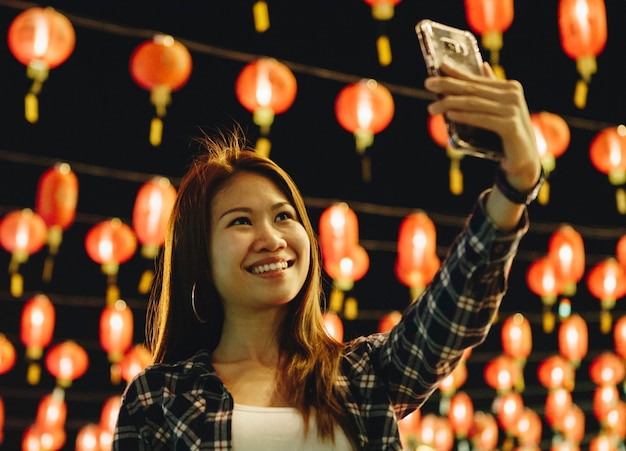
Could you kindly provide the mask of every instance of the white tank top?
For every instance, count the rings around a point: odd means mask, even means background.
[[[334,444],[329,441],[322,441],[318,436],[315,418],[311,414],[308,435],[304,435],[304,419],[297,409],[288,407],[260,407],[235,404],[233,413],[232,428],[232,443],[234,451],[245,451],[249,450],[262,451],[324,451],[328,450],[343,451],[353,451],[352,445],[340,427],[335,427],[335,440]]]

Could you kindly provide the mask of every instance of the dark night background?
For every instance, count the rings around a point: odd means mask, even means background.
[[[68,389],[67,449],[73,449],[76,432],[86,423],[98,421],[103,401],[124,389],[110,383],[106,356],[97,339],[99,315],[105,304],[106,278],[84,250],[84,235],[98,221],[117,216],[130,225],[135,195],[141,184],[156,174],[178,181],[196,148],[190,141],[202,130],[230,127],[234,121],[241,123],[254,141],[259,130],[235,96],[234,83],[244,64],[261,55],[276,57],[292,68],[299,86],[294,106],[276,117],[271,129],[271,157],[291,174],[304,193],[314,225],[325,207],[337,200],[347,201],[358,214],[360,239],[370,256],[370,270],[351,292],[359,301],[359,319],[344,322],[345,338],[376,331],[377,319],[388,310],[402,310],[409,301],[408,290],[394,276],[395,242],[401,218],[417,208],[426,211],[436,224],[438,251],[442,257],[480,191],[491,185],[494,163],[465,157],[461,162],[465,180],[463,195],[452,195],[448,188],[448,158],[428,135],[426,106],[430,97],[423,89],[425,71],[413,27],[422,17],[468,29],[463,2],[459,0],[429,1],[404,0],[396,7],[394,19],[384,24],[372,19],[370,6],[361,0],[268,1],[271,25],[265,33],[257,33],[253,27],[252,1],[153,1],[149,2],[55,1],[45,4],[0,0],[0,31],[5,35],[16,14],[31,6],[52,6],[73,21],[77,46],[67,61],[51,72],[39,97],[39,122],[30,125],[24,118],[23,101],[31,83],[24,66],[14,58],[5,42],[0,51],[0,216],[17,209],[34,208],[37,182],[44,170],[61,160],[70,163],[80,182],[76,222],[66,231],[50,284],[40,279],[46,249],[32,256],[22,268],[26,292],[17,300],[9,293],[8,252],[0,251],[0,331],[15,345],[18,356],[15,368],[0,377],[0,395],[5,403],[4,450],[19,449],[23,430],[33,423],[40,398],[54,389],[54,379],[44,371],[37,387],[26,384],[24,348],[18,336],[21,306],[36,293],[43,292],[55,303],[57,319],[53,343],[73,338],[90,353],[90,369]],[[577,75],[575,62],[564,53],[559,42],[556,0],[517,0],[514,22],[504,34],[501,62],[508,77],[522,81],[531,112],[547,111],[561,115],[570,125],[571,143],[550,176],[551,192],[549,203],[530,206],[531,227],[512,269],[509,292],[501,308],[500,319],[521,311],[533,324],[533,350],[525,370],[525,404],[542,413],[546,390],[536,380],[536,366],[546,357],[558,352],[557,333],[544,334],[541,327],[541,301],[525,284],[527,265],[546,253],[550,234],[563,224],[570,224],[584,236],[587,268],[614,254],[617,240],[626,233],[626,219],[615,209],[615,188],[589,161],[589,143],[602,128],[623,123],[626,109],[624,56],[626,1],[607,0],[608,42],[597,59],[598,69],[591,82],[586,108],[578,109],[572,101]],[[172,35],[189,47],[194,67],[188,83],[173,94],[164,120],[163,143],[155,149],[148,141],[149,122],[155,113],[147,92],[134,83],[127,68],[132,50],[158,32]],[[370,77],[389,87],[395,102],[395,117],[370,148],[373,181],[364,183],[353,136],[338,125],[333,108],[336,96],[347,83]],[[590,295],[583,278],[571,306],[589,322],[589,351],[578,370],[574,400],[587,414],[585,444],[600,429],[591,411],[593,388],[587,366],[598,353],[614,348],[612,335],[599,333],[599,301]],[[484,344],[474,351],[468,363],[471,376],[462,388],[472,395],[476,410],[490,410],[495,392],[483,382],[483,365],[501,352],[499,322]],[[134,310],[136,343],[142,343],[146,297],[137,292],[138,277],[152,264],[137,253],[119,272],[121,295]],[[375,39],[383,31],[389,35],[394,61],[385,68],[377,62]],[[437,412],[437,393],[422,412]],[[542,449],[549,448],[550,430],[545,422]],[[626,313],[622,300],[617,300],[614,319]]]

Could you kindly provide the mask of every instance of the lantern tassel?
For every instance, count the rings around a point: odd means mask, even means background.
[[[389,66],[392,60],[392,54],[391,50],[390,41],[387,35],[383,34],[377,38],[376,43],[379,64],[384,67]]]
[[[268,6],[267,2],[260,0],[254,3],[253,8],[253,15],[255,28],[256,32],[261,33],[266,31],[269,29],[270,25]]]
[[[27,67],[27,77],[33,80],[32,84],[29,91],[25,97],[25,118],[30,123],[34,123],[38,122],[39,116],[38,95],[41,91],[43,84],[48,77],[49,71],[47,64],[44,61],[36,60],[30,63]]]
[[[366,183],[370,183],[372,179],[371,168],[371,160],[369,156],[367,155],[363,155],[361,159],[362,173],[362,180]]]
[[[626,214],[626,192],[623,187],[622,189],[621,187],[616,190],[616,201],[617,211],[621,214]]]
[[[358,315],[358,303],[355,297],[348,297],[344,303],[344,318],[348,320],[353,320],[357,319]]]
[[[334,285],[330,293],[329,306],[329,310],[334,312],[338,312],[343,309],[344,299],[344,292]]]

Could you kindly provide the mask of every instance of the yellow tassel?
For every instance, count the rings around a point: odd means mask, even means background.
[[[253,8],[253,14],[254,20],[255,30],[260,33],[265,32],[270,26],[270,22],[269,15],[268,6],[266,2],[261,0],[254,3]]]
[[[162,140],[163,124],[162,120],[158,117],[154,117],[151,121],[150,127],[149,140],[151,144],[155,147],[157,147],[161,144]]]
[[[345,319],[349,320],[353,320],[357,319],[358,315],[358,305],[357,301],[354,297],[350,297],[345,300],[344,307],[344,315]]]
[[[392,56],[389,37],[385,35],[382,35],[377,38],[376,42],[379,64],[384,67],[388,66],[392,60]]]
[[[11,276],[10,285],[10,290],[12,295],[17,298],[21,297],[23,294],[23,278],[21,274],[17,273],[13,273]]]
[[[38,112],[39,108],[38,107],[38,98],[34,93],[30,92],[25,96],[25,116],[26,120],[30,123],[34,123],[38,122],[38,116],[39,118]]]

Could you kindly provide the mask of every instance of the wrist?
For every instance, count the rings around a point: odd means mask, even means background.
[[[545,179],[545,173],[542,167],[539,178],[535,184],[530,190],[520,191],[511,185],[508,180],[505,172],[499,167],[496,173],[494,184],[504,197],[514,204],[520,204],[528,205],[535,200]]]

